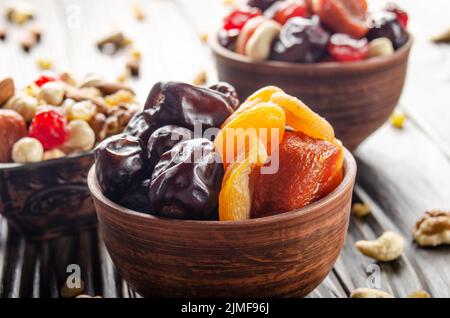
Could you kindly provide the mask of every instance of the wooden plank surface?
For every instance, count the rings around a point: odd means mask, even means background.
[[[436,297],[450,297],[450,248],[446,246],[428,249],[416,247],[411,238],[411,230],[416,220],[429,208],[450,209],[450,73],[450,46],[437,46],[429,42],[429,37],[447,26],[450,4],[447,0],[417,1],[398,0],[399,4],[410,13],[410,27],[415,39],[407,81],[399,107],[408,114],[409,119],[404,130],[400,131],[386,125],[369,138],[356,152],[359,168],[354,200],[367,202],[372,206],[373,214],[363,219],[352,218],[346,243],[339,259],[330,275],[309,297],[346,297],[354,288],[367,286],[371,277],[380,282],[379,287],[402,298],[418,289],[424,289]],[[140,79],[131,83],[136,87],[139,99],[143,101],[154,82],[161,80],[191,81],[199,71],[206,70],[211,84],[217,79],[210,51],[199,40],[200,33],[212,33],[220,24],[221,18],[228,9],[221,0],[158,0],[142,2],[148,18],[143,22],[134,21],[131,9],[133,1],[113,0],[41,0],[34,1],[38,20],[45,30],[42,43],[28,55],[22,52],[18,43],[23,30],[13,27],[7,41],[0,44],[0,75],[12,75],[21,86],[34,79],[38,72],[35,61],[38,56],[54,58],[58,70],[71,69],[78,77],[93,71],[113,79],[122,72],[126,57],[124,52],[112,56],[100,55],[95,46],[96,39],[111,28],[118,27],[134,40],[136,46],[143,54],[142,75]],[[88,231],[75,235],[41,243],[27,243],[0,218],[0,297],[58,297],[67,277],[66,268],[69,264],[80,264],[86,293],[108,297],[138,297],[119,276],[102,242],[95,231]],[[356,251],[354,244],[358,239],[373,239],[386,230],[395,230],[407,238],[406,250],[402,257],[391,263],[378,264]],[[380,5],[382,1],[373,0],[374,5]],[[0,13],[5,4],[0,2]]]

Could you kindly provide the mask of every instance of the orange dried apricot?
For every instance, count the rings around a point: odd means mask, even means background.
[[[235,118],[245,111],[261,102],[268,102],[271,96],[275,93],[284,93],[280,88],[273,86],[268,86],[260,89],[247,98],[245,102],[241,104],[237,110],[229,117],[225,121],[222,125],[222,128],[228,123]]]
[[[272,143],[276,143],[275,147],[281,142],[284,133],[286,121],[284,110],[276,104],[269,102],[262,102],[251,107],[234,118],[222,127],[214,142],[216,150],[219,152],[224,163],[225,167],[236,160],[240,154],[248,152],[249,148],[249,143],[252,138],[259,139],[265,146],[269,155],[272,149]]]
[[[335,142],[335,136],[333,128],[328,121],[313,111],[301,101],[294,97],[281,92],[277,92],[271,95],[269,100],[283,108],[286,113],[286,124],[291,127],[296,131],[299,131],[312,138],[324,140],[331,142]]]
[[[311,138],[301,132],[286,132],[283,140],[279,148],[279,170],[273,174],[260,174],[261,168],[254,169],[251,178],[253,186],[251,213],[252,218],[271,215],[289,211],[303,207],[327,195],[343,180],[343,148],[339,145],[328,141]]]
[[[267,153],[263,144],[257,139],[252,139],[252,143],[250,151],[247,153],[242,153],[238,160],[226,170],[222,183],[222,187],[219,197],[219,219],[223,221],[242,220],[250,218],[250,210],[251,206],[252,190],[250,186],[250,175],[254,167],[264,164],[267,159]]]

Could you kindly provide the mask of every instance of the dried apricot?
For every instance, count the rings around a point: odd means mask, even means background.
[[[286,113],[286,124],[291,127],[296,131],[299,131],[312,138],[324,140],[331,142],[335,142],[335,137],[333,127],[328,122],[328,121],[313,111],[300,100],[284,93],[277,92],[271,95],[269,100],[283,108]]]
[[[249,219],[250,217],[251,202],[252,198],[252,190],[250,184],[250,176],[255,166],[264,164],[267,159],[267,154],[264,145],[257,139],[253,139],[251,148],[248,153],[242,153],[235,163],[229,167],[226,171],[223,179],[221,191],[219,197],[219,219],[222,221],[228,221]]]
[[[279,148],[279,170],[273,174],[261,174],[261,168],[254,169],[251,178],[254,190],[252,194],[251,214],[252,218],[271,215],[289,211],[303,207],[327,195],[343,180],[343,148],[331,142],[312,138],[300,132],[285,132],[285,136]]]
[[[222,127],[214,142],[216,149],[220,154],[225,165],[225,167],[236,160],[240,154],[248,152],[249,148],[249,143],[253,137],[263,142],[270,156],[272,145],[275,141],[277,147],[283,137],[286,121],[284,110],[276,104],[268,102],[269,103],[259,103],[247,109]]]

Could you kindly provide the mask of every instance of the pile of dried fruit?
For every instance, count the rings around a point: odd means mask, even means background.
[[[109,136],[122,132],[130,119],[139,109],[139,105],[135,101],[134,93],[130,88],[118,83],[110,82],[94,76],[88,76],[82,82],[78,83],[67,73],[59,74],[47,73],[42,75],[23,90],[17,91],[13,81],[10,77],[0,81],[0,138],[2,142],[0,146],[0,162],[9,162],[26,163],[59,158],[69,154],[91,150],[95,144]]]
[[[224,19],[223,27],[219,34],[219,41],[221,45],[231,50],[249,57],[253,60],[273,60],[303,63],[311,63],[323,61],[336,61],[345,62],[362,60],[369,57],[387,55],[391,54],[406,43],[408,38],[406,27],[408,19],[408,14],[393,4],[387,5],[384,10],[377,12],[368,12],[367,0],[307,0],[303,1],[287,0],[278,1],[274,0],[249,0],[248,5],[234,10]]]
[[[104,194],[111,199],[126,207],[155,215],[172,218],[212,220],[239,220],[266,216],[290,211],[304,206],[327,195],[343,180],[343,147],[335,137],[333,129],[327,121],[312,111],[299,100],[286,94],[278,87],[266,87],[256,92],[240,105],[234,88],[226,83],[220,83],[208,88],[202,88],[182,83],[168,82],[156,84],[149,93],[144,110],[133,117],[124,133],[104,140],[96,149],[96,173],[99,184]]]

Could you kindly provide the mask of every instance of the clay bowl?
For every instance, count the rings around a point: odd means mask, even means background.
[[[356,163],[350,152],[345,150],[345,176],[343,181],[334,191],[324,198],[304,208],[290,212],[273,216],[236,222],[196,221],[165,219],[141,213],[122,207],[107,199],[101,192],[95,176],[95,167],[91,168],[88,178],[88,184],[92,194],[105,244],[113,261],[123,278],[142,296],[151,297],[298,297],[307,295],[324,279],[332,268],[342,248],[348,227],[352,193],[356,172]]]
[[[18,164],[6,163],[0,164],[0,213],[7,219],[8,223],[19,231],[29,240],[40,240],[53,238],[58,236],[76,232],[97,225],[97,220],[92,200],[87,185],[87,174],[94,161],[93,152],[70,156],[58,159],[28,164]]]
[[[217,41],[217,37],[213,36],[210,44],[216,61],[219,79],[235,86],[240,96],[247,96],[263,86],[272,85],[278,86],[291,95],[298,97],[315,111],[326,118],[335,129],[336,134],[348,149],[353,150],[367,137],[383,124],[393,111],[400,97],[405,79],[409,54],[413,42],[411,36],[406,44],[389,56],[371,58],[363,61],[346,63],[331,62],[310,64],[291,63],[274,61],[252,62],[249,58],[231,51],[221,46]]]

